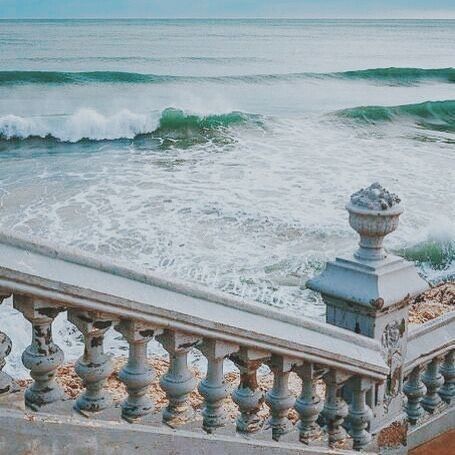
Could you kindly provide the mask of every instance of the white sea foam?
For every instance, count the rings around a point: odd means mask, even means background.
[[[16,138],[23,139],[34,136],[43,138],[47,136],[66,142],[76,142],[83,139],[98,140],[111,140],[123,138],[133,138],[137,135],[152,132],[157,126],[159,117],[148,114],[141,114],[132,112],[126,109],[111,115],[104,115],[92,109],[85,108],[79,110],[73,114],[68,116],[42,117],[22,117],[14,115],[8,115],[0,117],[0,135],[8,139]]]

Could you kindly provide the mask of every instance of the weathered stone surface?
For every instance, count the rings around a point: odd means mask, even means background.
[[[41,406],[49,404],[64,398],[64,394],[62,390],[55,381],[55,376],[58,366],[61,365],[64,359],[64,354],[60,347],[53,342],[52,333],[52,323],[59,312],[64,309],[45,301],[26,296],[14,295],[14,307],[23,313],[26,319],[30,321],[32,325],[32,342],[23,353],[22,360],[25,367],[30,370],[30,375],[34,380],[33,384],[28,388],[25,394],[25,401],[28,406],[33,409],[37,409]]]

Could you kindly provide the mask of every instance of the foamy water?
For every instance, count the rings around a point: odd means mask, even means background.
[[[352,192],[376,180],[401,196],[406,208],[398,231],[386,241],[389,248],[416,262],[422,274],[435,282],[455,276],[454,176],[455,118],[453,51],[455,21],[82,21],[32,22],[0,21],[0,225],[4,228],[77,247],[133,265],[143,266],[312,317],[323,318],[324,308],[318,296],[305,289],[304,284],[329,259],[352,250],[358,240],[348,225],[344,204]],[[29,324],[7,304],[1,307],[2,329],[13,338],[16,347],[10,358],[9,371],[20,372],[20,355],[29,338]],[[56,337],[71,359],[81,353],[80,340],[61,315],[55,325]],[[122,351],[126,344],[112,332],[108,345],[114,354]]]

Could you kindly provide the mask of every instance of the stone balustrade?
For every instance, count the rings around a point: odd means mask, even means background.
[[[407,401],[405,408],[407,416],[412,428],[427,421],[448,414],[453,407],[455,396],[455,312],[451,312],[417,327],[412,330],[408,337],[408,349],[404,374],[406,381],[403,388]],[[455,426],[455,417],[451,416],[452,426]],[[445,427],[445,421],[437,424]]]
[[[397,197],[375,185],[354,195],[347,207],[350,214],[350,223],[361,235],[360,248],[353,256],[330,263],[322,274],[309,282],[310,287],[321,293],[327,305],[327,322],[320,323],[193,285],[169,279],[148,271],[131,269],[88,255],[5,233],[0,234],[0,302],[12,295],[14,305],[32,324],[31,341],[21,357],[33,381],[25,393],[25,406],[38,412],[66,398],[55,380],[56,369],[64,362],[64,352],[52,339],[52,324],[58,313],[66,311],[68,320],[79,330],[84,341],[84,353],[75,366],[75,372],[83,381],[84,391],[72,404],[77,412],[89,417],[112,408],[112,399],[106,389],[106,380],[113,371],[112,360],[105,352],[105,334],[112,329],[122,335],[129,350],[128,361],[117,377],[125,384],[127,396],[119,411],[126,423],[138,423],[154,411],[154,405],[148,393],[155,374],[147,358],[147,346],[154,339],[169,353],[169,369],[159,380],[168,400],[161,421],[174,429],[186,425],[194,416],[188,397],[197,387],[203,399],[201,428],[211,436],[226,425],[225,401],[230,397],[239,409],[234,431],[245,436],[268,432],[277,445],[294,435],[305,446],[323,443],[332,446],[345,442],[353,450],[369,449],[376,444],[374,436],[391,424],[402,419],[405,412],[411,425],[416,426],[426,413],[434,414],[452,407],[454,392],[454,314],[408,331],[408,297],[427,288],[411,264],[386,253],[382,246],[383,237],[395,229],[402,210]],[[15,383],[2,369],[13,346],[9,335],[0,332],[0,394],[7,395]],[[207,360],[206,376],[198,383],[188,365],[188,353],[197,349]],[[240,380],[234,391],[229,390],[224,374],[225,359],[231,360],[240,372]],[[271,390],[263,391],[258,384],[258,368],[266,364],[274,375]],[[301,393],[294,398],[288,384],[291,372],[301,379]],[[271,411],[265,422],[259,412],[264,402]],[[295,427],[288,416],[293,407],[299,417]],[[322,381],[325,385],[325,396],[318,396],[317,385]],[[408,403],[403,407],[404,393]]]

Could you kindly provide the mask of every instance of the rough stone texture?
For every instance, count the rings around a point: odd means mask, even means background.
[[[455,310],[455,282],[447,282],[435,286],[412,299],[410,308],[409,321],[412,323],[419,324],[433,319],[447,312]]]
[[[400,198],[395,194],[388,191],[377,182],[375,182],[368,187],[360,190],[351,195],[351,204],[371,210],[386,210],[397,205],[401,202]]]

